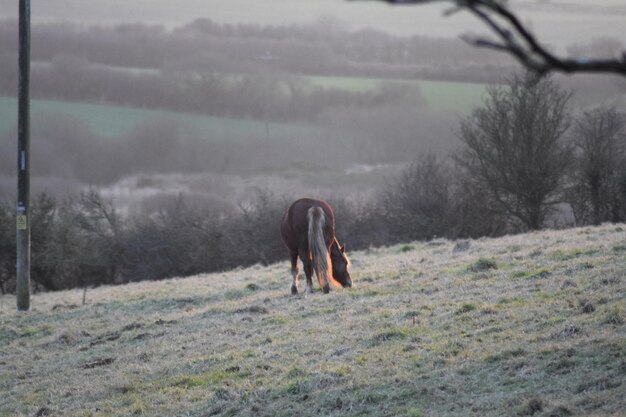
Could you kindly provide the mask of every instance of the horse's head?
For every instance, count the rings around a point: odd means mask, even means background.
[[[334,279],[344,287],[352,287],[353,283],[350,274],[350,262],[345,251],[345,245],[341,246],[336,239],[331,246],[330,254],[332,265],[332,271]]]

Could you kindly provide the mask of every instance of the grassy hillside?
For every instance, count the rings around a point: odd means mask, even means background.
[[[287,263],[210,275],[89,290],[86,305],[81,306],[81,290],[33,295],[33,312],[15,314],[13,297],[4,297],[0,318],[0,416],[295,416],[623,416],[626,409],[626,233],[622,224],[463,242],[439,240],[352,253],[355,289],[308,295],[290,296]]]

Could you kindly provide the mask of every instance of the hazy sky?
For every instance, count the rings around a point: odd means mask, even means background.
[[[165,24],[169,26],[180,25],[201,17],[210,18],[219,22],[255,22],[266,24],[305,23],[313,21],[322,16],[334,16],[349,28],[368,26],[401,34],[413,34],[450,37],[469,31],[479,32],[485,29],[468,13],[458,13],[450,17],[442,17],[442,13],[449,5],[398,6],[394,7],[374,1],[316,0],[182,0],[177,2],[165,0],[31,0],[33,21],[66,21],[89,24],[109,24],[119,22],[136,22]],[[555,45],[564,45],[595,37],[608,36],[626,39],[626,0],[511,0],[511,4],[546,42]],[[0,18],[13,17],[17,15],[18,0],[0,0]]]

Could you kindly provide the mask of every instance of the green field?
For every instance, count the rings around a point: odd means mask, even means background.
[[[626,379],[626,240],[623,224],[547,231],[459,243],[441,239],[351,253],[355,288],[292,296],[287,262],[194,277],[88,289],[84,306],[82,290],[33,294],[31,312],[15,313],[15,296],[0,297],[0,416],[86,416],[94,417],[135,416],[257,416],[261,417],[316,416],[500,417],[505,416],[624,416]]]
[[[418,89],[423,98],[427,100],[430,107],[436,110],[463,114],[468,112],[475,106],[479,105],[482,101],[486,86],[484,84],[438,81],[414,80],[390,80],[373,78],[355,77],[320,77],[308,77],[314,84],[324,87],[342,89],[350,91],[372,91],[379,87],[382,83],[390,83],[409,86]]]
[[[259,136],[265,135],[266,127],[265,122],[221,117],[215,117],[168,111],[144,109],[130,107],[35,99],[31,102],[32,121],[47,114],[64,115],[88,125],[92,131],[103,136],[116,137],[127,133],[139,125],[153,121],[169,120],[182,126],[202,132],[207,132],[207,136],[227,136],[231,135],[242,136],[252,135]],[[17,126],[17,99],[0,95],[0,135],[3,135]],[[273,135],[284,136],[294,136],[310,130],[311,126],[295,124],[269,123]]]
[[[256,121],[199,115],[169,111],[154,110],[120,106],[38,99],[33,99],[31,105],[33,121],[46,114],[63,114],[88,125],[92,131],[103,136],[116,137],[127,133],[142,123],[158,120],[170,120],[190,128],[208,132],[212,135],[264,135],[266,127],[264,121]],[[435,110],[462,114],[466,113],[474,106],[480,104],[486,86],[480,84],[428,81],[393,81],[371,78],[347,77],[308,77],[313,84],[327,88],[334,88],[352,91],[373,91],[385,82],[404,84],[418,88],[421,94]],[[0,95],[0,136],[17,127],[17,99]],[[312,126],[284,123],[269,123],[273,134],[281,136],[297,136],[305,131],[309,131]]]
[[[303,76],[311,85],[328,89],[337,89],[352,92],[374,92],[386,83],[416,89],[432,109],[439,111],[466,114],[474,107],[482,103],[486,85],[479,83],[421,80],[392,79],[361,77],[327,76]],[[234,80],[241,76],[235,75],[229,75]],[[283,92],[287,94],[288,89],[284,87]]]

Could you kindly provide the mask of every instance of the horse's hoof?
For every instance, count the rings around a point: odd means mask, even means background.
[[[325,284],[323,288],[323,292],[324,294],[328,294],[330,292],[330,288],[329,284]]]
[[[291,294],[293,295],[297,295],[298,291],[297,287],[295,286],[291,286]]]

